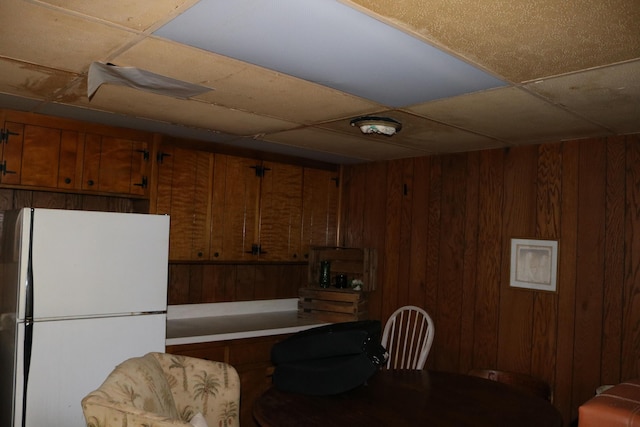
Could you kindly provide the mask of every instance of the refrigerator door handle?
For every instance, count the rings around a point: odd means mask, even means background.
[[[33,240],[34,208],[31,209],[29,232],[29,243],[28,252],[27,271],[25,287],[26,296],[25,307],[25,327],[24,350],[24,358],[23,362],[24,368],[24,378],[22,406],[22,427],[26,427],[27,401],[27,387],[31,362],[31,358],[33,342],[34,315],[33,311],[34,301],[33,276]]]

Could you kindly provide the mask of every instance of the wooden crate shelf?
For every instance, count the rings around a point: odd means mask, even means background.
[[[330,261],[331,265],[331,274],[332,284],[336,274],[345,274],[349,282],[353,279],[359,279],[363,281],[363,291],[371,291],[376,289],[377,263],[377,255],[375,249],[369,248],[318,247],[311,247],[309,254],[309,271],[308,282],[311,287],[319,287],[320,261]]]
[[[298,317],[307,318],[329,322],[345,322],[363,320],[368,318],[367,300],[366,295],[362,292],[343,289],[338,289],[306,287],[299,289]]]

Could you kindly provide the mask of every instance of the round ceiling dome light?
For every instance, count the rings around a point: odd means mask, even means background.
[[[388,136],[394,135],[402,129],[402,124],[398,121],[394,119],[386,117],[368,116],[364,116],[351,120],[350,125],[359,127],[362,133],[367,134],[378,134]]]

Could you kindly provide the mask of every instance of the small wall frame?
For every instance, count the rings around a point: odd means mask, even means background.
[[[510,279],[510,286],[516,288],[522,288],[542,291],[557,292],[557,275],[558,241],[552,240],[511,239],[511,256]]]

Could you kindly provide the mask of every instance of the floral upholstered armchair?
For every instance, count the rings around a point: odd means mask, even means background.
[[[229,364],[182,356],[160,353],[150,353],[144,356],[129,359],[118,365],[99,388],[88,395],[82,400],[82,407],[87,427],[178,427],[239,427],[240,380],[236,370]]]

